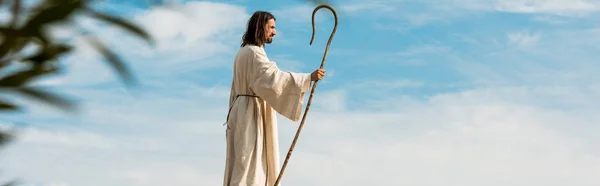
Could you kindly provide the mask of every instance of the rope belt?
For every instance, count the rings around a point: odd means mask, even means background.
[[[231,106],[230,107],[228,112],[226,122],[222,125],[224,126],[227,125],[228,130],[229,128],[230,130],[229,125],[226,124],[228,123],[231,110],[233,107],[238,97],[242,96],[253,97],[259,97],[255,95],[242,94],[238,94],[234,99]]]

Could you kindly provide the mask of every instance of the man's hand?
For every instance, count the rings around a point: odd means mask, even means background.
[[[324,77],[326,70],[322,69],[319,69],[315,70],[315,71],[311,73],[311,81],[321,80]]]

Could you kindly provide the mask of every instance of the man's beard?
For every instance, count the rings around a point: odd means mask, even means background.
[[[267,38],[265,43],[267,44],[271,44],[273,39],[272,40],[272,36],[268,38]]]

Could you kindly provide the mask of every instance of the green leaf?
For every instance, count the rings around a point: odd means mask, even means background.
[[[5,144],[9,141],[13,139],[13,135],[12,135],[9,133],[2,130],[0,130],[0,146],[4,145]]]
[[[18,52],[25,45],[21,45],[18,39],[24,37],[33,36],[39,38],[42,43],[49,43],[48,35],[45,30],[42,29],[45,25],[63,20],[72,15],[75,11],[83,6],[82,0],[66,0],[53,4],[48,1],[40,7],[42,9],[37,12],[28,20],[26,22],[22,29],[2,28],[0,29],[6,39],[0,46],[0,58],[4,58],[11,51]],[[13,10],[14,14],[17,14],[20,7],[20,3],[15,3]],[[16,18],[12,21],[16,21]]]
[[[97,12],[89,8],[85,8],[86,12],[90,14],[92,16],[102,20],[119,26],[135,34],[145,40],[151,44],[153,44],[153,41],[150,35],[139,27],[138,26],[117,17],[116,17],[106,14],[99,12]]]
[[[47,24],[62,21],[73,14],[75,11],[83,6],[82,0],[77,0],[67,1],[65,0],[60,3],[56,4],[47,3],[46,7],[41,10],[30,19],[27,22],[23,28],[23,30],[33,34],[34,33],[38,33],[40,29]]]
[[[0,111],[14,111],[19,110],[19,107],[11,103],[9,103],[3,100],[0,100]]]
[[[49,92],[46,92],[40,89],[23,87],[18,87],[20,88],[15,88],[14,91],[16,91],[21,94],[38,100],[57,107],[64,110],[69,111],[75,111],[75,105],[72,101],[53,94]]]
[[[12,28],[13,27],[17,25],[16,24],[18,23],[18,20],[21,8],[21,4],[22,4],[21,0],[16,0],[13,2],[12,13],[13,19],[12,19],[10,24]]]
[[[4,34],[8,32],[14,31],[14,29],[12,28],[5,27],[5,25],[1,25],[3,26],[0,26],[0,33]]]
[[[5,67],[9,65],[9,63],[10,65],[12,61],[11,60],[13,59],[8,59],[6,60],[1,60],[0,63],[0,70]]]
[[[39,39],[40,43],[44,45],[52,43],[50,40],[50,36],[49,35],[48,30],[44,29],[41,29],[32,34],[32,36],[33,36],[38,39]]]
[[[125,65],[120,58],[120,57],[110,50],[103,44],[94,37],[89,37],[88,36],[87,41],[103,55],[109,63],[116,71],[118,75],[122,78],[127,85],[131,85],[135,84],[135,81],[129,70]]]
[[[39,76],[55,72],[58,70],[54,68],[48,69],[44,69],[40,67],[35,66],[31,68],[32,69],[16,72],[14,73],[1,79],[0,80],[0,87],[17,87],[25,85],[27,83],[33,79],[38,78]]]
[[[48,45],[35,54],[29,57],[22,59],[25,61],[32,61],[37,63],[40,64],[47,61],[56,59],[59,56],[68,52],[72,50],[72,47],[67,45],[61,44],[54,44],[52,45]]]
[[[11,48],[11,51],[16,53],[24,49],[25,46],[30,43],[31,39],[30,38],[26,38],[20,37],[16,39],[15,42]]]
[[[6,38],[6,40],[2,41],[2,43],[0,46],[0,58],[5,58],[11,49],[14,45],[17,40],[18,39],[15,39],[19,37],[16,32],[15,32],[11,29],[4,31],[4,38]]]

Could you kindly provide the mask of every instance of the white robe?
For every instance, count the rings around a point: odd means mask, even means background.
[[[304,93],[310,91],[311,82],[309,73],[302,73],[286,72],[279,70],[275,62],[269,60],[263,48],[253,45],[248,45],[241,48],[235,58],[234,67],[234,73],[230,96],[230,110],[226,133],[226,161],[223,186],[273,186],[280,170],[276,112],[295,122],[299,120],[303,105]],[[239,94],[254,95],[259,97],[240,96],[236,98]]]

